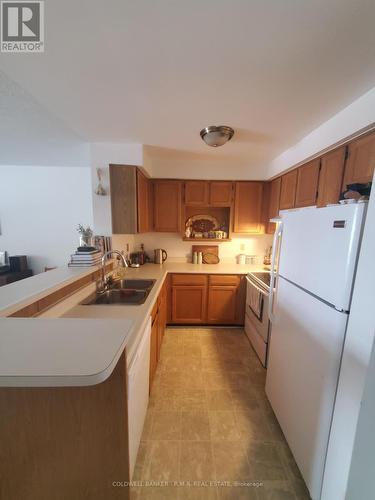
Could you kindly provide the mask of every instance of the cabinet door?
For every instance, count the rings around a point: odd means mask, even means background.
[[[278,216],[279,212],[280,197],[281,183],[281,177],[272,180],[270,184],[270,189],[269,208],[268,213],[267,232],[272,234],[275,230],[276,224],[274,223],[270,223],[269,220],[270,219]]]
[[[138,231],[140,233],[142,233],[150,231],[149,204],[149,181],[147,177],[137,168],[137,193]]]
[[[263,184],[262,182],[236,182],[235,185],[234,221],[233,231],[236,233],[260,233],[262,230],[262,206]]]
[[[209,185],[208,181],[185,181],[185,204],[187,205],[204,206],[208,205],[209,197]]]
[[[149,384],[151,389],[152,384],[155,374],[157,366],[158,360],[158,314],[156,314],[152,320],[151,336],[150,343],[150,365]]]
[[[297,182],[297,169],[295,169],[290,172],[282,176],[281,181],[280,199],[279,208],[280,210],[294,208],[295,204],[295,198]]]
[[[349,144],[348,155],[345,170],[342,191],[346,190],[346,185],[353,183],[364,183],[371,182],[373,178],[375,163],[375,132],[360,138]]]
[[[318,187],[318,183],[320,166],[320,158],[308,163],[298,168],[298,173],[297,182],[295,203],[295,207],[301,207],[312,206],[316,204]]]
[[[319,179],[318,194],[317,206],[322,207],[332,203],[338,203],[340,196],[344,170],[345,160],[345,153],[346,149],[345,147],[341,147],[325,155],[321,159],[321,167]]]
[[[229,206],[232,204],[233,192],[233,183],[228,181],[210,181],[210,191],[209,202],[211,206]]]
[[[200,285],[179,285],[177,286],[172,286],[172,323],[191,324],[197,324],[206,322],[206,317],[207,287]]]
[[[132,166],[114,165],[109,165],[111,201],[112,231],[115,234],[133,234],[137,233],[137,210],[136,167]]]
[[[213,285],[209,287],[208,302],[208,315],[207,313],[208,322],[218,324],[234,324],[236,321],[236,306],[237,286],[227,286]]]
[[[157,232],[180,232],[181,226],[181,182],[177,181],[172,181],[156,180],[154,183],[154,230]]]

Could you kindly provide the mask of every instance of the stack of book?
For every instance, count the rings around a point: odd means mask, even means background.
[[[82,250],[79,247],[76,252],[71,255],[71,260],[68,264],[69,267],[87,267],[99,265],[101,262],[102,253],[97,249],[93,249],[88,251]]]

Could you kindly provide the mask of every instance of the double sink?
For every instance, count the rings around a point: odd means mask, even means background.
[[[140,305],[145,302],[151,290],[155,283],[155,280],[127,279],[117,280],[112,283],[109,288],[102,292],[96,291],[79,304],[83,305],[114,305],[118,304],[131,305]]]

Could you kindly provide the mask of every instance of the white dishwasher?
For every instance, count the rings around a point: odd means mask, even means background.
[[[150,318],[142,334],[139,344],[128,370],[128,418],[129,450],[129,456],[130,478],[132,478],[143,428],[147,410],[149,398],[149,376],[150,354],[151,318]]]

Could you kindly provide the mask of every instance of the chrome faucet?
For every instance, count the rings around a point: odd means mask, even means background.
[[[104,289],[105,291],[108,284],[108,280],[106,279],[105,272],[105,264],[107,260],[110,255],[114,254],[118,255],[121,259],[122,267],[128,267],[127,261],[120,251],[116,250],[109,250],[103,254],[101,261],[101,284],[104,292]]]

